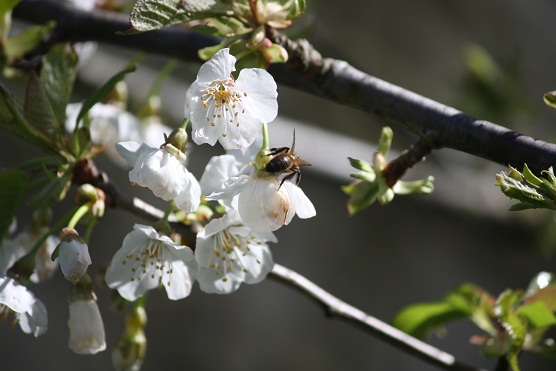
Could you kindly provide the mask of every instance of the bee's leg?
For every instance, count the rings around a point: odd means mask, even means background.
[[[300,174],[299,171],[294,171],[296,170],[292,171],[287,175],[283,178],[278,189],[278,191],[286,180],[291,180],[296,174]],[[298,179],[296,183],[296,186],[299,182],[299,176]]]

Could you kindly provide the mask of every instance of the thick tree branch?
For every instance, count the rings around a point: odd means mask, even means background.
[[[379,116],[389,121],[396,123],[421,136],[430,131],[436,132],[437,146],[458,150],[505,165],[512,165],[520,170],[525,162],[536,172],[556,164],[556,145],[531,138],[484,120],[479,119],[359,71],[346,62],[322,57],[306,42],[292,42],[276,32],[272,37],[290,51],[290,61],[285,65],[273,65],[270,70],[279,83],[285,84]],[[58,23],[54,40],[100,41],[191,61],[198,61],[197,52],[199,48],[217,43],[216,39],[177,28],[170,28],[137,35],[117,35],[116,31],[123,31],[130,27],[126,16],[102,12],[83,12],[56,2],[45,0],[22,0],[13,13],[16,18],[36,23],[43,23],[54,18]]]
[[[556,145],[537,140],[484,120],[481,120],[377,78],[356,69],[344,61],[321,57],[306,41],[294,42],[275,32],[272,37],[289,51],[290,59],[286,65],[273,65],[270,70],[278,82],[379,116],[397,124],[421,136],[428,132],[436,132],[437,146],[455,149],[505,165],[512,165],[520,170],[525,162],[536,172],[556,164]],[[136,35],[119,35],[115,32],[131,28],[125,16],[104,12],[83,12],[53,1],[43,0],[22,0],[13,12],[16,18],[36,23],[43,23],[54,18],[58,24],[53,41],[69,40],[76,41],[100,41],[190,61],[198,61],[197,50],[203,47],[216,44],[217,39],[178,28],[169,28]]]

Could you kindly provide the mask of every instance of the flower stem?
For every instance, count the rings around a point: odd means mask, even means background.
[[[88,203],[87,203],[83,205],[82,205],[77,209],[68,223],[67,227],[74,228],[81,218],[90,210],[90,206],[92,206]]]
[[[266,123],[264,123],[262,128],[263,140],[262,146],[262,150],[268,149],[269,147],[268,129]]]
[[[186,129],[187,126],[190,120],[188,119],[190,118],[184,118],[180,125],[180,128],[185,129]]]

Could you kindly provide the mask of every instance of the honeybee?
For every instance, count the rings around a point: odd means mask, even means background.
[[[295,128],[293,134],[293,140],[291,149],[288,147],[276,147],[269,150],[269,156],[275,156],[265,165],[265,171],[269,173],[288,173],[282,180],[279,189],[285,181],[293,179],[297,174],[296,185],[299,184],[301,177],[300,166],[312,166],[312,164],[300,158],[295,152]]]

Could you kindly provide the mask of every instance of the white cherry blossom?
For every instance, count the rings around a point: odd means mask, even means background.
[[[257,68],[247,68],[242,70],[236,80],[230,75],[235,69],[236,58],[229,53],[229,48],[220,50],[208,61],[201,66],[197,78],[187,91],[185,105],[185,116],[191,120],[193,140],[198,144],[208,143],[213,146],[218,140],[225,149],[236,149],[248,147],[261,132],[263,124],[271,122],[276,118],[278,109],[277,98],[277,87],[273,78],[267,71]]]
[[[259,176],[255,170],[251,175],[243,175],[231,178],[222,185],[220,189],[214,192],[205,199],[210,200],[223,200],[232,199],[231,206],[238,211],[244,224],[256,232],[269,232],[274,231],[285,225],[289,224],[295,214],[302,219],[310,218],[316,215],[315,207],[299,187],[288,180],[281,185],[281,177],[274,175],[267,175]]]
[[[159,149],[150,146],[141,142],[132,141],[119,143],[115,146],[119,152],[133,168],[129,173],[129,180],[133,183],[137,184],[143,187],[148,187],[156,196],[168,201],[173,200],[178,208],[185,212],[191,212],[196,211],[200,204],[201,190],[198,182],[194,176],[189,172],[184,163],[185,159],[179,159],[169,151],[167,145]]]
[[[212,220],[203,231],[198,234],[195,253],[195,257],[199,266],[197,279],[202,291],[209,293],[227,294],[235,291],[240,287],[241,283],[254,284],[262,281],[271,270],[274,264],[270,250],[265,241],[277,242],[272,233],[255,233],[242,224],[241,220],[234,210],[230,210],[227,214],[220,218]]]
[[[36,337],[46,332],[48,325],[47,312],[43,303],[38,299],[26,287],[21,285],[11,278],[4,276],[0,276],[0,315],[5,316],[10,314],[14,315],[14,324],[18,323],[24,333],[32,334]]]
[[[133,301],[144,295],[146,291],[156,288],[165,288],[169,299],[174,300],[182,299],[189,295],[193,284],[196,265],[192,250],[188,247],[177,244],[168,237],[160,234],[153,227],[136,224],[133,231],[128,234],[124,239],[122,246],[113,257],[112,262],[106,273],[105,280],[109,287],[117,289],[121,296],[128,300]]]
[[[77,299],[69,303],[69,318],[68,322],[69,332],[69,338],[68,347],[74,352],[78,354],[95,354],[106,349],[105,334],[104,326],[98,306],[96,299]]]

